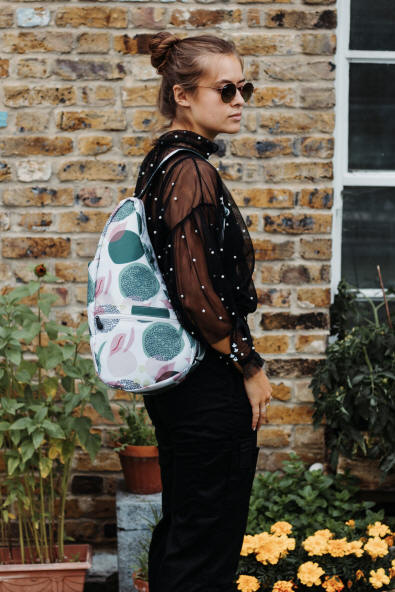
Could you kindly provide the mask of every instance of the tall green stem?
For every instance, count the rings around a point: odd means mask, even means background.
[[[24,539],[23,532],[22,513],[22,509],[21,505],[22,505],[20,501],[18,501],[18,522],[19,540],[21,556],[21,563],[24,564],[25,562],[25,554]]]

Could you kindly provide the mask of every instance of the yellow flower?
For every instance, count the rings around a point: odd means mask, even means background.
[[[355,520],[353,519],[351,519],[347,521],[346,520],[345,524],[353,528],[355,527]]]
[[[255,551],[255,537],[251,535],[245,535],[243,541],[242,549],[241,550],[240,555],[245,556]]]
[[[346,546],[346,555],[355,554],[355,556],[360,557],[362,556],[364,552],[362,547],[363,543],[359,540],[355,540],[355,541],[348,542]]]
[[[293,588],[294,584],[290,581],[278,580],[274,585],[272,591],[273,592],[293,592]]]
[[[391,531],[388,526],[378,521],[376,521],[373,525],[369,525],[367,528],[367,532],[370,537],[383,537],[388,534],[390,535]]]
[[[253,576],[244,575],[240,575],[237,581],[238,587],[237,585],[237,589],[242,591],[243,592],[255,592],[260,589],[260,584],[258,580]]]
[[[347,542],[346,538],[341,538],[343,539],[338,539],[328,540],[327,545],[327,552],[333,557],[344,557],[346,550],[347,546]]]
[[[280,558],[286,555],[288,550],[295,548],[295,539],[289,538],[285,535],[272,535],[266,532],[263,532],[255,536],[256,542],[255,540],[256,559],[266,565],[267,563],[276,564]]]
[[[292,525],[289,523],[285,521],[278,521],[272,525],[270,531],[274,534],[283,534],[287,535],[291,533],[292,531]]]
[[[322,584],[322,586],[326,591],[327,592],[341,592],[342,589],[343,591],[344,585],[342,581],[339,576],[336,575],[331,577],[327,576],[326,576],[325,580]]]
[[[389,573],[391,578],[395,578],[395,559],[393,559],[391,563],[391,568],[390,566]]]
[[[307,552],[309,556],[315,555],[320,556],[327,552],[328,538],[320,535],[315,534],[306,538],[306,540],[302,542],[302,545]]]
[[[364,546],[365,551],[367,551],[372,558],[375,559],[378,557],[382,557],[388,554],[388,547],[385,541],[378,537],[374,537],[368,539]]]
[[[315,531],[314,536],[322,537],[326,539],[329,539],[333,537],[334,536],[332,532],[328,529],[323,529]]]
[[[385,583],[385,585],[389,585],[390,579],[385,573],[385,571],[382,567],[377,570],[371,570],[370,573],[369,581],[375,589],[382,587]]]
[[[306,586],[319,585],[321,584],[321,577],[325,572],[318,564],[314,562],[309,561],[300,565],[298,569],[297,575],[301,582]]]

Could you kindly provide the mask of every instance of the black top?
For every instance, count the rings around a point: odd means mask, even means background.
[[[191,334],[209,346],[230,335],[232,352],[229,356],[243,367],[244,376],[252,376],[263,364],[263,360],[255,350],[246,317],[257,309],[257,296],[252,277],[255,260],[251,238],[238,208],[215,168],[206,159],[218,150],[218,145],[206,138],[190,131],[176,130],[161,135],[154,143],[154,147],[146,156],[140,167],[135,192],[137,196],[143,189],[153,170],[168,153],[179,147],[187,147],[198,152],[203,157],[184,151],[172,156],[157,173],[148,190],[142,196],[146,213],[148,230],[173,307],[180,322]]]

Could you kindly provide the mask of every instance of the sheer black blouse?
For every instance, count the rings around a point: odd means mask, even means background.
[[[150,175],[165,156],[177,148],[186,147],[198,152],[202,157],[183,151],[171,157],[159,170],[147,191],[142,196],[146,213],[148,230],[169,295],[172,305],[181,324],[208,347],[230,335],[232,352],[229,357],[240,364],[246,377],[252,376],[263,364],[263,360],[255,350],[246,317],[257,309],[257,296],[252,277],[255,259],[251,238],[238,208],[215,168],[206,159],[218,150],[218,145],[206,138],[190,131],[176,130],[161,135],[154,143],[154,147],[146,156],[140,167],[135,192],[137,196],[143,189]]]

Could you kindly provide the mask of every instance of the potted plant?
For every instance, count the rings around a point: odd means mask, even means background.
[[[62,581],[76,592],[83,590],[85,571],[91,564],[91,551],[89,545],[65,545],[65,515],[68,486],[75,451],[79,445],[94,458],[101,445],[100,436],[91,433],[91,420],[83,414],[88,403],[103,417],[113,419],[106,388],[98,379],[91,359],[82,356],[81,351],[88,345],[87,323],[80,324],[76,329],[61,325],[49,318],[56,296],[45,292],[43,284],[58,280],[47,273],[44,264],[34,268],[37,279],[10,291],[4,290],[0,297],[0,441],[5,473],[1,480],[0,495],[0,590],[19,591],[34,584],[34,590],[46,590]],[[37,310],[29,306],[32,300],[36,302]]]
[[[147,520],[149,524],[150,534],[141,540],[139,542],[139,550],[136,558],[137,562],[133,567],[134,570],[132,574],[133,582],[134,586],[138,592],[149,592],[148,571],[148,564],[149,548],[153,530],[160,520],[162,516],[162,512],[151,505],[151,509],[153,514],[153,521]]]
[[[127,489],[130,493],[147,494],[157,493],[162,490],[158,450],[154,427],[149,422],[148,415],[144,406],[137,406],[136,395],[132,394],[132,406],[120,404],[119,414],[124,423],[115,435],[116,445],[115,451],[118,451]]]
[[[373,319],[362,315],[356,304],[356,294],[351,293],[347,284],[343,281],[339,286],[338,298],[331,307],[331,319],[334,315],[338,338],[327,346],[325,359],[319,362],[310,384],[314,397],[313,423],[316,428],[325,420],[325,439],[331,467],[334,471],[343,458],[354,460],[363,458],[377,464],[381,472],[382,480],[395,472],[395,334],[387,308],[387,321],[381,322],[379,318],[379,310],[387,301],[377,305],[370,299],[365,297],[365,303],[370,304]],[[351,329],[344,325],[349,314],[355,311],[354,318],[359,315],[358,322]]]

